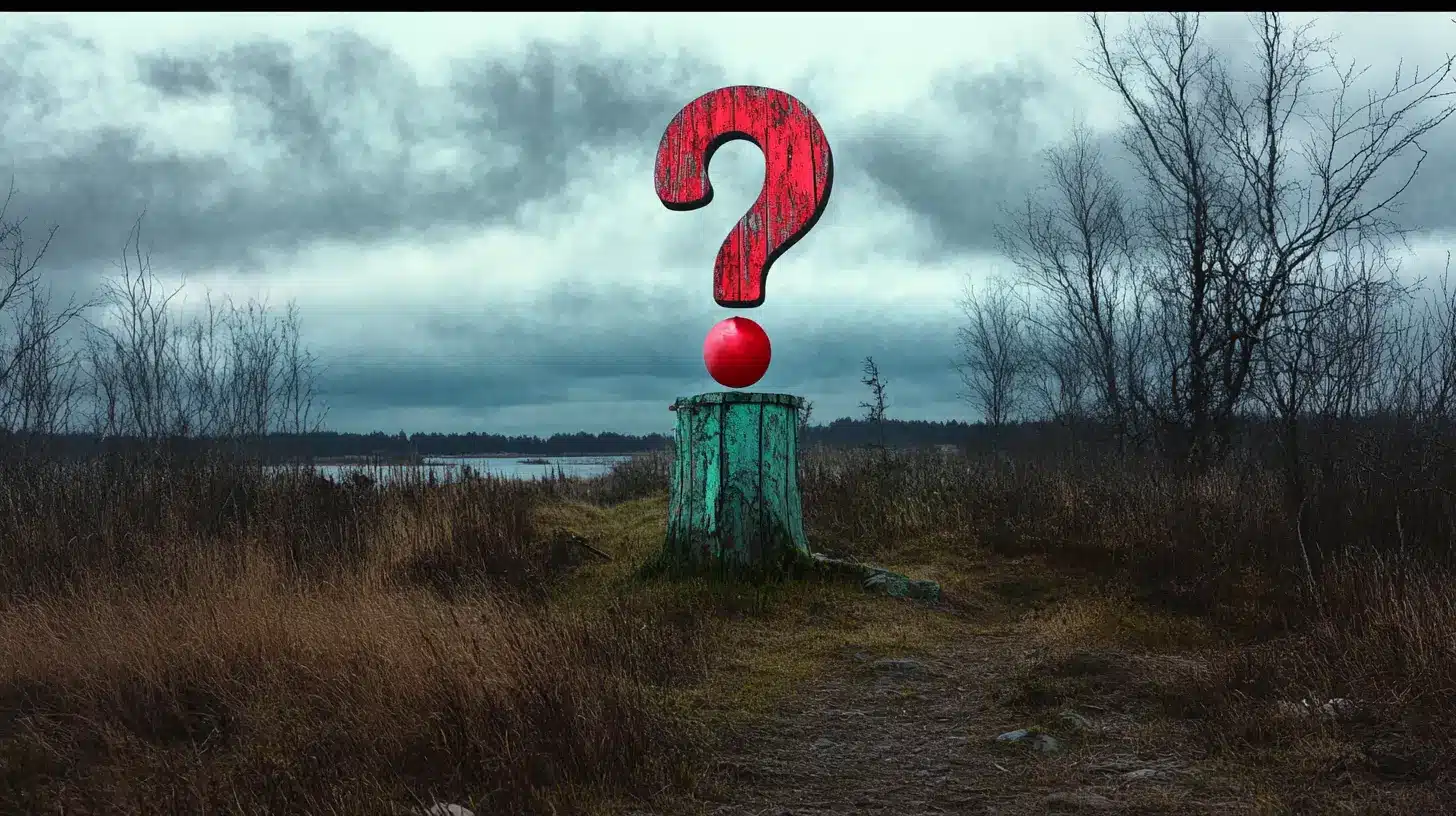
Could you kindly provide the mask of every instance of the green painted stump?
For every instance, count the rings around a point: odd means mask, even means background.
[[[940,600],[938,583],[914,580],[880,568],[811,553],[804,531],[798,479],[798,410],[804,401],[792,395],[730,391],[679,398],[671,408],[677,413],[676,452],[672,474],[668,527],[661,565],[694,570],[720,570],[761,575],[805,571],[858,577],[864,587],[893,596]]]
[[[672,408],[677,412],[676,445],[665,557],[675,563],[740,569],[772,568],[807,558],[811,555],[803,529],[797,469],[797,412],[803,400],[790,395],[730,391],[680,398]]]

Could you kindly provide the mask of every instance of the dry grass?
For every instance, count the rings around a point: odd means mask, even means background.
[[[659,544],[665,513],[666,460],[647,456],[596,480],[526,483],[476,478],[453,484],[336,485],[304,473],[277,479],[224,461],[168,466],[111,460],[74,468],[9,464],[0,480],[0,813],[381,813],[411,802],[452,801],[511,812],[578,812],[694,787],[721,725],[757,716],[824,670],[840,652],[934,644],[954,635],[946,620],[904,605],[863,603],[852,586],[750,586],[635,579],[634,570]],[[814,546],[942,581],[972,606],[981,595],[1022,611],[1061,652],[1045,656],[1025,695],[1140,695],[1186,726],[1195,748],[1259,780],[1260,811],[1320,810],[1332,784],[1405,785],[1381,801],[1429,802],[1456,789],[1456,683],[1456,585],[1448,579],[1454,515],[1437,468],[1404,477],[1365,458],[1359,471],[1327,467],[1312,485],[1303,523],[1292,522],[1277,475],[1252,466],[1184,477],[1150,463],[1004,462],[947,455],[811,454],[801,471],[807,522]],[[1355,700],[1359,717],[1282,717],[1281,702]],[[1019,565],[1030,559],[1057,565],[1058,574]],[[1308,582],[1303,553],[1309,552],[1318,579]]]
[[[674,716],[662,700],[665,684],[700,665],[694,615],[672,607],[674,596],[648,607],[605,598],[586,614],[541,601],[585,553],[537,532],[536,512],[555,486],[482,479],[441,486],[338,486],[305,474],[279,479],[221,462],[157,468],[114,462],[67,470],[14,466],[6,475],[0,605],[0,813],[372,813],[415,801],[445,800],[516,811],[569,803],[587,788],[630,796],[679,782],[699,740],[691,721]]]
[[[808,462],[803,477],[810,526],[856,555],[955,562],[955,553],[986,547],[1006,558],[1037,557],[1077,577],[1072,589],[1031,571],[988,588],[1023,605],[1039,624],[1039,635],[1062,649],[1027,671],[1033,695],[1093,700],[1080,671],[1065,672],[1060,662],[1089,649],[1143,656],[1136,672],[1110,672],[1113,708],[1139,695],[1158,700],[1160,711],[1192,730],[1193,753],[1207,752],[1261,782],[1260,812],[1306,812],[1345,808],[1353,790],[1368,788],[1380,812],[1430,813],[1430,802],[1456,798],[1456,518],[1456,461],[1367,454],[1326,463],[1313,475],[1301,520],[1290,511],[1279,473],[1245,464],[1190,477],[1146,461],[1034,462],[919,455],[885,461],[873,454],[841,454]],[[1328,717],[1320,707],[1333,698],[1341,713]]]

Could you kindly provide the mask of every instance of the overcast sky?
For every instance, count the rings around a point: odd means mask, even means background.
[[[719,389],[702,368],[701,344],[712,323],[737,313],[760,321],[773,340],[774,363],[756,389],[812,398],[819,420],[860,413],[859,360],[872,354],[887,380],[891,417],[974,420],[952,367],[959,295],[965,280],[1008,271],[991,234],[1002,207],[1016,204],[1042,182],[1038,152],[1064,139],[1075,120],[1108,134],[1122,121],[1118,106],[1076,64],[1088,44],[1085,20],[1076,14],[853,15],[193,14],[5,14],[0,55],[0,155],[20,192],[15,205],[30,225],[59,224],[46,269],[62,287],[85,288],[109,271],[141,210],[154,269],[201,292],[298,301],[308,342],[328,365],[323,384],[334,430],[533,432],[668,430],[672,398]],[[712,301],[711,265],[722,238],[759,192],[764,161],[755,146],[732,142],[713,159],[714,204],[692,213],[668,211],[655,197],[651,167],[658,141],[672,114],[705,91],[731,84],[765,84],[797,96],[815,112],[831,143],[836,163],[833,196],[819,225],[772,268],[762,308],[723,310]],[[1387,76],[1400,59],[1428,66],[1441,60],[1456,34],[1448,14],[1329,14],[1320,31],[1339,36],[1338,53]],[[1415,237],[1414,269],[1444,256],[1456,138],[1450,126],[1429,140],[1427,169],[1408,197],[1407,216],[1432,233]],[[1250,34],[1246,19],[1237,14],[1206,21],[1213,43],[1237,50]]]

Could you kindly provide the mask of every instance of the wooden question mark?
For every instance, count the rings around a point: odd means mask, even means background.
[[[759,197],[727,235],[716,257],[714,271],[714,299],[719,305],[732,308],[760,307],[765,298],[764,280],[772,263],[812,229],[827,206],[833,180],[833,161],[829,144],[817,119],[803,103],[785,92],[758,86],[730,86],[711,91],[690,102],[670,122],[661,140],[655,162],[656,193],[667,208],[686,212],[709,205],[714,196],[707,169],[715,151],[728,141],[747,140],[758,146],[765,156],[765,181]]]

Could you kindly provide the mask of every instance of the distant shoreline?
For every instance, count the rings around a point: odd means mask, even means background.
[[[650,450],[618,453],[563,453],[541,454],[503,453],[429,455],[412,458],[381,456],[367,456],[317,457],[310,460],[309,464],[321,466],[346,466],[350,465],[387,466],[423,466],[429,461],[480,459],[498,459],[539,460],[607,458],[630,457],[651,453]]]
[[[532,459],[541,458],[545,459],[625,457],[644,455],[651,451],[634,451],[617,453],[556,453],[544,454],[504,453],[435,455],[423,456],[422,459],[490,459],[505,458]]]

